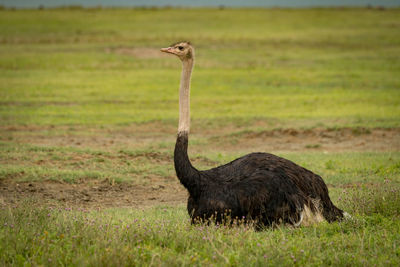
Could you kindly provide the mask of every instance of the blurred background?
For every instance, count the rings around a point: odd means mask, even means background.
[[[4,6],[28,6],[36,8],[15,11],[6,7],[1,11],[0,25],[1,43],[0,65],[2,72],[2,106],[0,113],[3,124],[44,124],[59,125],[70,124],[113,125],[156,121],[173,125],[177,117],[177,86],[179,82],[180,63],[175,59],[159,53],[159,48],[180,40],[189,40],[195,45],[197,58],[193,82],[193,121],[202,125],[262,121],[270,127],[291,127],[296,123],[303,127],[326,126],[355,126],[392,127],[398,124],[399,106],[398,76],[399,62],[399,21],[397,8],[387,8],[382,5],[394,5],[396,1],[335,1],[347,5],[359,5],[363,7],[331,8],[232,8],[228,7],[190,8],[141,7],[137,8],[102,8],[97,5],[144,5],[138,1],[1,1]],[[147,6],[184,5],[190,1],[148,1]],[[276,5],[271,1],[233,1],[231,5]],[[282,1],[280,5],[311,5],[317,5],[312,1]],[[60,7],[48,9],[37,9],[38,5]],[[323,1],[324,5],[333,5],[334,1]],[[206,1],[196,1],[196,4],[207,5]],[[215,2],[225,5],[228,1]]]
[[[33,8],[41,6],[46,7],[54,7],[76,5],[80,5],[86,7],[100,6],[109,7],[127,7],[150,6],[164,7],[167,6],[200,7],[211,7],[216,6],[239,7],[323,7],[346,6],[377,6],[394,7],[399,6],[399,0],[322,0],[324,1],[316,0],[250,0],[246,1],[242,0],[219,0],[215,1],[207,0],[199,0],[195,1],[183,0],[0,0],[0,4],[9,7],[16,7]]]

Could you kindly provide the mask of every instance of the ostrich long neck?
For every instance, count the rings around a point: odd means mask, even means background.
[[[181,78],[179,94],[179,120],[178,133],[185,132],[189,133],[190,127],[190,89],[191,75],[193,67],[194,59],[189,59],[184,61],[183,61]]]
[[[193,58],[183,61],[183,66],[180,85],[179,100],[179,119],[178,134],[175,147],[174,156],[175,170],[180,181],[188,190],[191,195],[192,195],[198,192],[199,182],[200,184],[198,172],[191,164],[187,153],[188,145],[188,136],[190,128],[190,84],[191,74],[193,67],[194,60]]]

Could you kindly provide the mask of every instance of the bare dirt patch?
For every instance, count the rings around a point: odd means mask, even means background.
[[[21,182],[17,183],[11,180],[0,180],[0,204],[6,205],[16,203],[29,198],[37,200],[43,203],[52,203],[56,202],[67,206],[73,206],[93,208],[122,207],[130,207],[139,208],[157,205],[173,205],[185,203],[187,196],[186,190],[176,182],[167,184],[164,182],[157,181],[148,186],[128,184],[130,183],[110,184],[107,180],[101,181],[93,181],[85,183],[71,184],[54,181],[28,182]]]
[[[128,126],[114,127],[72,126],[52,126],[54,125],[40,126],[34,125],[0,126],[0,140],[42,146],[59,146],[63,147],[94,148],[104,150],[119,148],[130,149],[139,149],[154,143],[174,140],[175,134],[175,126],[167,125],[160,123],[149,123],[140,125],[136,124]]]
[[[268,131],[254,131],[244,132],[223,136],[218,136],[210,139],[219,147],[228,151],[241,149],[256,148],[260,151],[320,151],[333,152],[356,151],[400,151],[400,129],[377,129],[355,128],[343,128],[341,129],[310,129],[306,130],[290,129],[283,129]]]
[[[318,129],[290,129],[258,130],[236,129],[232,126],[214,131],[207,129],[193,133],[191,137],[190,153],[200,155],[205,154],[211,151],[217,151],[229,153],[233,151],[240,152],[261,151],[265,152],[302,151],[342,152],[351,151],[400,151],[400,128],[389,129],[381,128],[370,129],[364,128]],[[147,124],[105,128],[99,127],[37,126],[0,126],[0,139],[4,142],[11,142],[15,144],[26,144],[47,147],[76,147],[109,152],[97,158],[111,158],[117,165],[123,159],[133,162],[142,160],[156,164],[173,164],[171,153],[176,134],[174,126],[167,124],[151,123]],[[163,204],[169,205],[184,204],[187,198],[187,192],[175,177],[155,177],[150,175],[144,184],[127,183],[110,184],[108,180],[100,181],[95,179],[74,184],[52,181],[30,182],[16,182],[11,176],[0,181],[0,203],[14,203],[32,197],[44,202],[56,202],[68,205],[90,207],[144,207]],[[216,166],[214,162],[202,156],[192,157],[194,165]],[[85,161],[71,152],[71,160],[61,161],[64,165],[73,161]],[[32,159],[32,163],[43,165],[50,164],[42,159]],[[143,149],[143,153],[137,153],[139,149]]]
[[[205,141],[200,145],[190,144],[192,151],[200,152],[216,149],[222,151],[260,151],[264,152],[309,150],[338,152],[353,151],[400,151],[400,128],[343,128],[335,129],[317,128],[304,130],[291,128],[270,130],[251,130],[229,127],[213,130],[208,129],[193,131],[191,135],[191,140],[198,139]],[[83,147],[110,150],[117,148],[134,149],[139,149],[163,142],[174,143],[176,135],[176,127],[168,124],[156,123],[149,123],[145,124],[108,128],[91,127],[43,126],[0,126],[0,140],[37,145],[52,146],[58,146]]]

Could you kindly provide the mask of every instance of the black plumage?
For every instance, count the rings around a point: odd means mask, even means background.
[[[194,47],[188,42],[178,42],[167,48],[162,48],[161,51],[177,56],[183,63],[180,87],[179,107],[180,113],[177,139],[174,154],[175,170],[180,181],[189,192],[188,210],[193,222],[211,219],[221,223],[226,215],[233,219],[238,218],[256,222],[256,226],[260,227],[282,222],[296,225],[321,221],[324,217],[329,223],[343,217],[343,211],[334,206],[329,197],[327,186],[321,177],[302,167],[286,159],[267,153],[251,153],[224,165],[209,170],[199,171],[192,166],[187,153],[188,145],[188,134],[190,126],[189,103],[191,74],[194,64]]]
[[[209,170],[199,171],[192,166],[187,154],[188,142],[188,133],[178,133],[174,154],[175,169],[178,177],[189,193],[187,209],[189,214],[194,222],[212,218],[221,224],[226,214],[231,218],[236,218],[256,221],[258,226],[269,226],[274,223],[284,222],[294,225],[300,224],[305,207],[309,208],[313,214],[320,212],[329,223],[343,217],[343,211],[334,206],[329,197],[327,187],[321,177],[306,169],[286,159],[267,153],[251,153],[224,165]]]

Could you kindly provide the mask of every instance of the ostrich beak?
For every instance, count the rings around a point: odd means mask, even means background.
[[[161,48],[160,51],[162,52],[174,54],[173,52],[173,48],[171,47],[167,47],[169,48]]]

